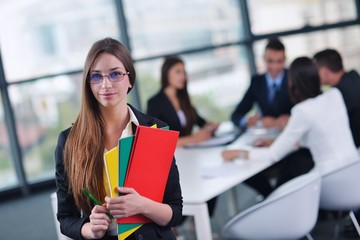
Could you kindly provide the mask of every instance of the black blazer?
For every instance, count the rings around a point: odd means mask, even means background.
[[[63,152],[66,140],[71,129],[69,128],[59,134],[57,146],[55,151],[56,171],[56,177],[58,205],[58,209],[57,218],[60,223],[61,232],[73,239],[82,239],[81,234],[81,229],[84,223],[89,222],[89,217],[86,213],[82,216],[81,210],[76,207],[73,195],[68,193],[69,188],[67,176],[64,167],[63,156]],[[182,200],[181,189],[179,181],[179,174],[174,157],[171,167],[164,195],[163,202],[169,205],[172,209],[173,214],[168,226],[162,227],[154,223],[150,224],[145,224],[128,238],[131,239],[175,239],[173,234],[171,228],[179,223],[182,217]],[[164,127],[166,124],[156,119],[142,113],[130,106],[139,122],[140,125],[151,126],[155,124],[159,127]],[[103,239],[107,239],[105,236]]]
[[[360,75],[355,71],[353,70],[344,74],[336,87],[339,89],[343,96],[345,104],[347,109],[349,120],[351,130],[355,145],[358,147],[360,146],[360,89]]]
[[[284,78],[283,78],[281,87],[276,94],[276,104],[269,103],[269,92],[265,76],[265,74],[253,76],[251,80],[250,85],[241,101],[237,106],[231,116],[231,119],[235,126],[240,126],[240,121],[252,108],[255,103],[257,104],[260,109],[262,116],[278,117],[283,114],[288,114],[289,116],[293,104],[290,99],[288,91],[287,70],[285,70]]]
[[[147,114],[151,116],[155,117],[165,122],[169,125],[170,129],[175,130],[180,132],[180,136],[185,136],[185,129],[181,126],[180,121],[175,109],[166,95],[163,90],[160,90],[159,92],[148,100],[147,107]],[[204,126],[206,122],[195,110],[197,117],[197,124],[200,128]]]

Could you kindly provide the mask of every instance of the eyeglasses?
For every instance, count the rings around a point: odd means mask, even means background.
[[[104,75],[97,73],[90,74],[87,78],[88,82],[92,84],[98,84],[103,82],[103,78],[106,77],[112,82],[118,82],[123,80],[125,75],[129,75],[131,73],[127,72],[125,73],[117,71],[115,71],[108,74],[104,74]]]

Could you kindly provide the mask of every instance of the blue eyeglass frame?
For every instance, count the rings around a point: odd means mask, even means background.
[[[118,71],[114,71],[108,74],[103,74],[97,73],[91,74],[87,76],[87,81],[92,84],[98,84],[103,82],[104,77],[108,77],[106,78],[111,82],[118,82],[123,80],[126,75],[130,75],[130,73],[128,72],[123,73],[123,72]],[[115,80],[110,76],[115,73],[121,75],[120,79],[119,80]],[[99,76],[98,82],[92,82],[92,81],[91,77],[95,75],[98,76]]]

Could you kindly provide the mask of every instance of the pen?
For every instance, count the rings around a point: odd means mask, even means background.
[[[83,188],[83,192],[89,197],[91,201],[97,205],[103,206],[102,205],[86,188]],[[105,213],[112,219],[114,219],[114,218],[109,212]]]

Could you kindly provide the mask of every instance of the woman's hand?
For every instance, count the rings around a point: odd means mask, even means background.
[[[123,218],[138,214],[143,214],[143,209],[145,198],[140,195],[132,188],[119,187],[117,188],[118,192],[122,194],[121,196],[112,198],[108,197],[104,198],[107,204],[107,208],[111,211],[110,212],[114,217],[115,218]]]
[[[223,150],[222,152],[222,156],[225,161],[231,161],[237,158],[248,159],[249,157],[249,151],[245,150]]]
[[[206,124],[203,128],[204,128],[210,132],[211,132],[212,135],[214,135],[214,134],[218,128],[220,124],[215,122],[210,122]]]
[[[256,147],[267,147],[271,145],[274,141],[274,139],[258,138],[260,139],[256,139],[253,143],[253,146]]]
[[[210,139],[212,136],[212,132],[205,128],[201,128],[201,129],[192,135],[192,143],[197,143]]]
[[[121,187],[117,187],[117,191],[122,194],[121,196],[112,198],[108,197],[104,198],[107,204],[107,207],[112,215],[117,219],[119,218],[123,218],[139,214],[143,215],[148,218],[152,220],[157,224],[161,226],[166,226],[171,219],[173,213],[171,207],[167,204],[154,201],[139,194],[132,188]]]
[[[104,237],[111,223],[111,220],[106,214],[108,210],[106,209],[105,204],[102,206],[96,205],[92,210],[90,216],[89,215],[90,222],[84,224],[81,230],[81,233],[84,238],[89,239],[98,239]]]
[[[239,157],[240,153],[240,150],[226,150],[222,151],[222,156],[225,161],[231,161]]]
[[[287,124],[289,119],[289,115],[284,114],[284,115],[279,116],[276,121],[276,126],[281,130],[283,130],[285,128]]]

